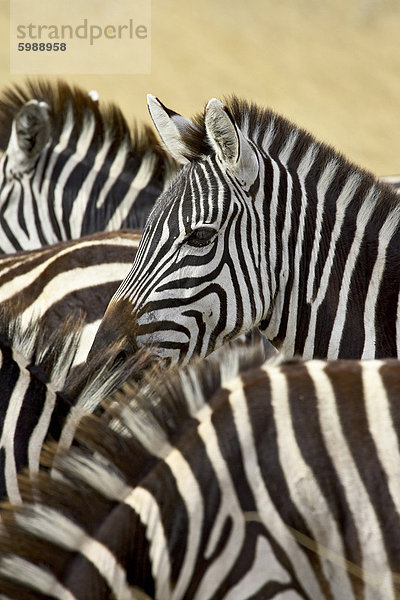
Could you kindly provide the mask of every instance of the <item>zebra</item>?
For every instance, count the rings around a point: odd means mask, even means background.
[[[153,204],[177,169],[177,165],[158,144],[151,129],[146,126],[140,132],[137,126],[130,130],[121,111],[113,104],[104,108],[88,94],[79,88],[60,82],[55,85],[45,81],[28,81],[24,87],[16,85],[4,91],[0,99],[0,147],[4,152],[0,162],[0,252],[5,253],[32,249],[65,240],[75,239],[90,233],[128,228],[142,228]]]
[[[101,412],[100,402],[129,377],[133,376],[138,379],[143,371],[150,365],[150,355],[137,355],[127,367],[126,362],[115,364],[114,349],[110,357],[105,354],[92,370],[81,370],[71,375],[80,336],[82,332],[82,321],[70,318],[60,322],[58,328],[50,332],[45,330],[37,320],[25,326],[20,317],[13,318],[3,307],[0,312],[0,498],[5,498],[14,503],[20,503],[21,495],[16,474],[24,467],[29,467],[30,477],[38,473],[42,447],[46,439],[56,440],[60,449],[68,447],[81,416],[91,411]]]
[[[162,140],[175,160],[183,166],[168,189],[157,201],[146,224],[132,269],[111,300],[93,344],[90,356],[96,355],[114,339],[125,339],[127,355],[143,345],[156,344],[158,355],[168,360],[188,362],[195,354],[205,357],[226,342],[257,325],[268,340],[287,357],[320,358],[369,358],[398,357],[400,344],[399,291],[400,280],[398,239],[400,216],[399,199],[393,188],[350,162],[330,147],[317,141],[309,134],[273,112],[233,97],[224,104],[214,98],[209,101],[203,114],[190,121],[167,108],[155,97],[149,96],[149,110]]]
[[[28,327],[23,327],[19,319],[12,319],[3,308],[0,312],[0,432],[0,498],[6,498],[15,503],[21,502],[21,498],[17,480],[17,471],[28,464],[33,475],[38,471],[40,450],[49,428],[57,437],[58,419],[51,422],[53,413],[67,414],[72,404],[63,396],[58,396],[54,390],[62,390],[66,381],[75,352],[80,328],[78,323],[66,322],[60,329],[49,336],[43,329],[32,324]]]
[[[138,247],[142,230],[121,230],[117,232],[101,232],[34,250],[0,256],[0,304],[12,318],[19,317],[22,327],[29,327],[30,322],[37,321],[40,328],[50,332],[57,329],[66,319],[83,320],[83,325],[72,367],[73,372],[82,370],[98,327],[112,294],[127,274]],[[264,339],[265,351],[272,355],[277,351]],[[254,338],[254,330],[241,337],[243,343]]]
[[[6,306],[9,313],[15,317],[19,315],[22,327],[27,327],[31,321],[38,321],[38,326],[49,332],[56,330],[66,318],[83,319],[84,325],[79,339],[78,348],[73,362],[74,366],[82,364],[85,360],[102,317],[112,294],[126,275],[136,252],[141,235],[141,230],[122,230],[117,232],[101,232],[33,250],[0,256],[0,306]]]
[[[37,482],[24,485],[23,508],[6,509],[0,535],[0,590],[9,598],[80,600],[113,598],[127,600],[148,597],[158,600],[278,599],[337,600],[398,598],[400,587],[400,513],[399,396],[400,362],[392,359],[368,361],[263,361],[257,347],[240,356],[224,347],[222,360],[198,359],[170,369],[157,365],[140,387],[128,383],[109,400],[109,418],[101,420],[92,414],[81,420],[76,436],[79,445],[53,460],[58,483],[45,475]]]

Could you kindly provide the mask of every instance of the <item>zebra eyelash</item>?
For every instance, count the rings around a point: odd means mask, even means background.
[[[217,233],[216,229],[212,227],[200,227],[195,229],[188,235],[183,243],[193,247],[199,248],[204,247],[210,244],[214,240]]]

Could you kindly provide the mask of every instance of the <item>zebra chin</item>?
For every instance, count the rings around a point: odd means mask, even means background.
[[[186,364],[195,356],[204,358],[215,349],[214,338],[214,328],[205,322],[200,311],[196,310],[187,310],[182,312],[172,313],[161,308],[160,309],[144,312],[137,318],[136,329],[136,343],[139,348],[146,347],[151,349],[154,354],[170,363],[177,363]]]
[[[131,301],[123,297],[115,297],[110,302],[99,327],[87,358],[87,363],[93,363],[106,354],[110,354],[110,348],[114,346],[116,350],[116,361],[127,359],[143,348],[149,349],[152,355],[168,363],[177,363],[186,364],[195,356],[205,357],[215,349],[214,336],[214,330],[211,324],[205,322],[200,311],[196,310],[189,310],[174,314],[161,308],[147,310],[145,305],[137,312]]]

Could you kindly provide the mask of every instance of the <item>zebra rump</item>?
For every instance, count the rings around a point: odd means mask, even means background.
[[[76,435],[79,445],[56,459],[56,472],[63,476],[56,483],[45,473],[33,482],[22,479],[24,506],[4,509],[4,527],[0,539],[0,589],[7,598],[82,600],[110,598],[128,600],[140,597],[139,592],[156,599],[188,599],[289,598],[349,600],[359,598],[394,600],[399,594],[400,479],[399,424],[400,363],[396,361],[354,361],[265,363],[258,349],[240,361],[237,353],[227,350],[220,362],[206,360],[167,372],[157,367],[139,388],[128,384],[110,400],[108,423],[92,415],[82,420]]]
[[[129,128],[121,110],[112,103],[105,107],[80,88],[70,86],[63,82],[29,81],[23,86],[16,85],[4,91],[0,99],[0,148],[5,151],[0,163],[0,252],[6,253],[34,248],[64,240],[74,239],[93,232],[143,227],[155,200],[177,170],[177,166],[158,144],[152,131],[146,126]]]

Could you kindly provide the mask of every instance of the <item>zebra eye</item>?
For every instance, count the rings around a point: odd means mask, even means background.
[[[216,233],[215,229],[208,227],[203,227],[194,230],[189,236],[186,241],[190,245],[196,247],[201,247],[205,246],[209,244]]]

